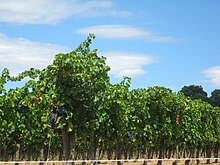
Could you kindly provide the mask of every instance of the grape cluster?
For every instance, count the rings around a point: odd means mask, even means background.
[[[127,134],[129,138],[130,139],[134,137],[134,132],[132,131],[127,131]]]
[[[65,108],[61,107],[58,107],[55,112],[56,112],[57,115],[60,116],[66,115],[67,112]]]
[[[53,113],[50,114],[50,118],[49,122],[52,127],[55,127],[56,119],[57,118],[57,114]]]
[[[53,112],[51,112],[50,117],[50,118],[49,122],[52,127],[55,127],[56,123],[56,121],[57,117],[66,115],[67,112],[65,108],[61,107],[57,107],[59,108],[54,108]]]

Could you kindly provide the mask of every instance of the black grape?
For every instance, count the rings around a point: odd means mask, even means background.
[[[132,131],[127,131],[127,134],[129,138],[133,138],[134,136],[134,132]]]
[[[66,109],[65,109],[62,107],[58,107],[56,110],[56,112],[58,116],[62,116],[66,114],[67,113]]]
[[[55,126],[55,122],[57,115],[53,113],[51,113],[50,117],[51,115],[51,117],[49,121],[50,124],[53,128]]]

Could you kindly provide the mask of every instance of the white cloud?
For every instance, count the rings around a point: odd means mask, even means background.
[[[125,11],[117,11],[112,8],[113,3],[109,0],[100,1],[96,0],[85,1],[75,0],[18,0],[1,0],[0,5],[0,22],[4,22],[24,24],[52,24],[71,16],[82,17],[108,16],[128,16],[132,13]]]
[[[147,72],[142,67],[149,64],[154,63],[156,60],[156,58],[151,57],[153,56],[148,56],[146,55],[133,53],[121,52],[102,52],[104,53],[100,53],[107,58],[106,63],[110,66],[111,70],[110,69],[110,74],[117,78],[122,78],[123,76],[134,77],[136,76],[145,74]]]
[[[5,68],[9,69],[12,75],[16,75],[21,72],[32,67],[41,69],[46,67],[47,65],[52,63],[55,54],[62,52],[66,52],[69,51],[68,48],[62,46],[50,44],[35,42],[26,39],[20,38],[10,38],[0,33],[0,72]],[[108,58],[106,62],[111,68],[110,74],[118,78],[125,76],[133,77],[147,73],[145,72],[147,71],[143,68],[144,66],[155,62],[156,60],[154,57],[142,54],[131,53],[123,52],[104,52],[100,54]]]
[[[66,52],[67,48],[57,45],[40,43],[21,38],[10,38],[2,34],[0,34],[0,72],[1,72],[3,68],[8,68],[12,74],[13,75],[15,75],[23,71],[32,67],[41,69],[52,63],[55,54],[62,52]]]
[[[220,88],[220,66],[216,66],[214,67],[208,68],[208,69],[203,72],[203,73],[208,79],[207,81],[211,83],[216,87]]]
[[[140,39],[145,40],[151,42],[165,42],[163,43],[170,42],[174,42],[180,40],[175,37],[171,36],[165,36],[159,35],[151,31],[141,28],[133,26],[125,25],[98,25],[96,26],[92,26],[81,28],[77,30],[76,29],[76,33],[88,35],[90,33],[94,33],[98,38],[117,39]]]

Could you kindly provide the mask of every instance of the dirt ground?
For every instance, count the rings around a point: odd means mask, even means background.
[[[127,163],[123,163],[123,165],[141,165],[144,163],[142,162],[136,162],[132,163],[131,162]],[[173,165],[171,164],[175,161],[165,160],[167,161],[163,161],[162,164],[163,165]],[[150,161],[146,164],[149,165],[156,165],[157,163],[157,161]],[[185,165],[185,161],[179,161],[178,160],[177,165]],[[210,165],[220,165],[220,160],[218,163],[214,163],[214,161],[211,161]],[[202,162],[201,160],[199,164],[202,165],[204,164],[209,165],[207,164],[206,164],[206,160],[203,160]],[[190,164],[191,165],[195,165],[196,163],[196,161],[190,161],[189,165]],[[116,165],[116,163],[114,164]]]
[[[123,165],[143,165],[143,162],[123,162]],[[162,164],[163,165],[173,165],[171,164],[175,161],[165,160],[167,161],[163,161]],[[157,165],[157,161],[150,161],[146,163],[148,164],[146,165]],[[117,163],[115,162],[111,162],[113,163],[102,163],[99,165],[117,165]],[[176,165],[185,165],[185,161],[178,161]],[[217,163],[216,163],[213,161],[215,160],[211,161],[210,165],[220,165],[220,161]],[[207,160],[203,160],[202,162],[201,160],[199,164],[202,165],[206,164],[206,165],[209,165],[205,163],[207,162],[205,161]],[[196,163],[196,161],[190,161],[189,165],[195,165]],[[88,165],[92,165],[89,163],[85,164]],[[74,165],[80,165],[78,164],[74,163],[76,164]],[[57,165],[59,164],[54,164]],[[52,163],[51,165],[53,165]]]
[[[71,163],[53,163],[49,162],[51,163],[43,163],[40,165],[71,165]],[[144,163],[142,162],[123,162],[123,165],[141,165]],[[173,161],[169,160],[164,160],[162,163],[162,165],[172,165]],[[108,162],[106,163],[101,163],[96,165],[117,165],[117,162],[113,162],[109,163]],[[39,165],[39,163],[30,163],[26,162],[26,163],[23,162],[21,163],[19,165]],[[147,165],[156,165],[157,163],[157,161],[149,161],[148,160]],[[214,160],[211,160],[211,163],[208,165],[216,165],[220,165],[220,159],[217,164],[216,162],[215,164]],[[185,165],[185,161],[178,161],[176,165]],[[198,164],[203,165],[205,164],[207,165],[209,164],[206,164],[206,161],[207,160],[203,160]],[[196,163],[196,161],[190,161],[189,165],[195,165]],[[10,163],[11,164],[7,163],[1,163],[0,161],[0,165],[15,165]],[[76,163],[73,165],[80,165],[83,163]],[[92,163],[86,163],[86,165],[92,165]],[[18,164],[16,164],[16,165],[18,165]]]

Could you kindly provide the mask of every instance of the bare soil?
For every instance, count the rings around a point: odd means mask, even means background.
[[[42,164],[36,163],[25,163],[15,164],[11,164],[5,163],[4,165],[72,165],[71,163],[64,163],[60,162],[62,163],[40,163]],[[143,165],[143,162],[123,162],[123,164],[121,165]],[[175,161],[168,160],[164,160],[162,163],[162,165],[173,165],[171,164]],[[117,162],[114,162],[110,163],[105,163],[95,164],[98,165],[117,165]],[[147,165],[157,165],[157,161],[149,161],[148,160]],[[209,165],[220,165],[220,161],[216,163],[215,163],[213,159]],[[205,164],[207,165],[209,164],[206,164],[206,160],[203,160],[199,162],[199,165],[205,165]],[[185,165],[185,161],[178,161],[176,165]],[[196,165],[196,161],[190,161],[189,165]],[[82,165],[82,163],[75,163],[74,165]],[[91,163],[85,163],[87,164],[83,164],[86,165],[94,165]],[[1,162],[0,161],[0,165],[3,165]]]

